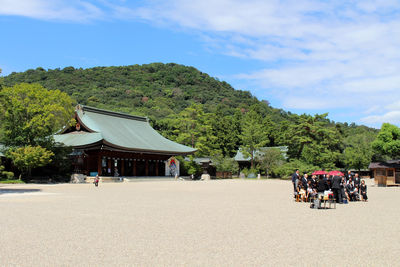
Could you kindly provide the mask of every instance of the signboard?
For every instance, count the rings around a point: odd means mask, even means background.
[[[180,173],[179,170],[179,161],[174,157],[170,157],[166,162],[165,172],[165,176],[170,176],[175,177],[175,175],[178,175],[178,177]]]

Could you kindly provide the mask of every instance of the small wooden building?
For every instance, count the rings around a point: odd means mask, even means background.
[[[375,183],[379,186],[385,186],[400,185],[400,160],[389,160],[391,161],[381,162],[371,162],[369,166],[369,169],[373,172]]]
[[[76,125],[70,127],[66,127],[60,134],[54,136],[55,141],[69,147],[74,149],[71,155],[74,163],[74,172],[92,176],[98,174],[102,176],[173,176],[179,173],[179,162],[173,157],[177,155],[186,155],[194,153],[196,149],[182,145],[167,139],[162,136],[150,126],[147,118],[109,111],[86,106],[78,105],[75,112]]]

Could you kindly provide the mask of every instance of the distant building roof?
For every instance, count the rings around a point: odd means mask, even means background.
[[[255,156],[261,156],[266,150],[276,148],[274,149],[279,149],[282,153],[285,159],[287,158],[287,156],[286,154],[288,150],[288,147],[286,146],[278,146],[274,147],[263,147],[259,149],[254,152]],[[239,148],[235,157],[234,156],[235,161],[244,161],[246,162],[251,160],[251,158],[249,157],[245,157],[242,151],[242,148]]]
[[[118,150],[138,152],[168,154],[189,154],[194,153],[196,149],[183,145],[177,143],[167,139],[162,136],[150,126],[147,118],[109,111],[86,106],[78,105],[76,111],[76,119],[81,128],[73,131],[69,128],[64,129],[62,133],[54,136],[55,141],[76,148],[81,148],[99,145],[103,145]]]
[[[371,162],[369,166],[369,169],[377,169],[396,168],[400,168],[400,159],[396,159],[398,160],[391,160],[384,162]]]
[[[212,161],[210,157],[196,157],[198,158],[193,158],[193,161],[197,163],[197,164],[208,163],[212,163]],[[188,157],[185,157],[184,160],[186,161],[190,161],[192,160]]]

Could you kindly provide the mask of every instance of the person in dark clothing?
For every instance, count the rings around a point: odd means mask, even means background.
[[[328,186],[329,187],[325,190],[328,190],[332,188],[332,176],[328,175],[327,174],[325,178]]]
[[[294,190],[294,196],[296,196],[297,192],[297,188],[300,177],[299,175],[299,171],[298,168],[292,176],[292,182]]]
[[[361,183],[360,189],[363,201],[368,201],[367,192],[367,185],[366,185],[364,180],[362,180]]]
[[[348,171],[347,175],[346,176],[346,181],[348,182],[351,177],[352,180],[353,176],[352,173],[350,172],[352,171]]]
[[[356,173],[353,179],[354,187],[358,188],[358,193],[359,191],[360,193],[359,188],[360,190],[361,180],[359,176],[358,173]]]
[[[346,187],[346,182],[345,177],[342,177],[341,179],[340,188],[342,200],[343,201],[344,199],[348,200],[348,198],[345,187]]]
[[[340,186],[341,182],[341,177],[339,176],[333,176],[332,181],[332,190],[334,194],[334,197],[337,203],[341,203],[343,202],[341,194],[341,190]]]
[[[308,186],[308,174],[307,173],[305,174],[304,175],[301,180],[302,183],[304,188],[306,189]]]
[[[324,191],[329,189],[326,178],[320,178],[317,184],[317,189],[318,193],[324,193]]]
[[[331,177],[331,176],[327,174],[327,176],[326,174],[324,178],[325,182],[325,190],[329,190],[331,187],[330,188],[331,179],[330,181]]]
[[[313,188],[316,188],[317,186],[317,182],[316,175],[313,175],[311,179],[311,183]]]
[[[350,178],[346,187],[350,200],[351,201],[357,201],[359,198],[358,191],[356,187],[355,187],[353,182],[351,178]]]

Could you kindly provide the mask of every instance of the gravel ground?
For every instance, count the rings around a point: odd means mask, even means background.
[[[400,265],[400,188],[368,187],[369,202],[359,202],[346,205],[337,205],[337,209],[325,210],[310,209],[308,204],[294,202],[292,196],[292,186],[290,182],[277,180],[223,180],[219,181],[142,181],[127,183],[102,183],[97,189],[91,184],[28,185],[0,185],[0,266],[237,266],[294,265],[306,266],[315,265],[331,266],[336,265],[391,266]],[[10,189],[16,189],[19,193],[10,193]]]

